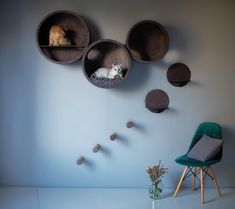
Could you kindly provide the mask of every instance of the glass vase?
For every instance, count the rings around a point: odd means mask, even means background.
[[[149,188],[149,197],[154,200],[160,199],[162,191],[161,187],[160,189],[159,183],[155,182],[152,182],[151,186]]]

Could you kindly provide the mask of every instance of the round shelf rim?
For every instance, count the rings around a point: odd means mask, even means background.
[[[148,20],[142,20],[138,22],[131,26],[131,27],[128,32],[126,40],[126,46],[132,58],[136,61],[140,63],[141,63],[145,64],[154,62],[159,60],[165,56],[169,48],[169,41],[170,43],[169,35],[167,31],[163,25],[158,22],[154,20],[146,19]],[[165,35],[166,33],[167,43],[167,44],[165,48],[163,53],[159,56],[154,58],[155,59],[149,60],[144,60],[136,58],[131,52],[131,49],[129,44],[129,40],[131,33],[136,27],[140,25],[144,24],[146,23],[151,23],[156,25],[162,30]]]
[[[43,57],[52,62],[58,64],[70,64],[74,63],[79,60],[83,58],[84,53],[90,42],[91,37],[90,34],[89,29],[85,21],[82,16],[78,14],[75,12],[67,10],[56,10],[54,11],[49,13],[42,18],[38,26],[37,25],[36,34],[36,44],[39,51]],[[84,47],[84,49],[79,56],[77,56],[73,59],[66,61],[59,61],[52,59],[45,55],[45,53],[40,49],[45,47],[41,47],[39,43],[39,32],[41,27],[46,20],[50,17],[57,14],[59,14],[62,13],[69,14],[79,19],[84,27],[87,33],[87,39],[88,39],[87,43]],[[63,48],[67,48],[65,47],[60,47]],[[73,48],[72,46],[71,48]]]
[[[128,62],[128,68],[126,73],[124,79],[127,78],[130,72],[132,64],[131,62],[132,62],[131,56],[128,50],[125,45],[118,41],[111,39],[100,39],[92,43],[86,48],[84,54],[83,52],[82,63],[82,69],[85,76],[88,81],[95,86],[100,88],[104,88],[105,90],[105,87],[98,86],[91,82],[90,77],[87,75],[85,67],[85,62],[86,56],[91,49],[95,46],[101,43],[106,43],[104,42],[111,43],[115,44],[122,48],[125,52],[127,56]],[[110,88],[116,88],[114,87],[107,87],[107,89]]]

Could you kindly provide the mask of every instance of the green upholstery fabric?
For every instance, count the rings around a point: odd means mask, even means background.
[[[199,125],[195,133],[190,146],[188,151],[201,139],[203,135],[205,135],[209,136],[213,138],[222,139],[222,133],[220,125],[216,123],[208,122],[204,122]]]
[[[176,162],[176,163],[187,166],[194,167],[202,167],[211,165],[216,163],[220,161],[222,157],[222,152],[223,152],[222,148],[221,150],[214,158],[214,159],[204,162],[203,162],[196,160],[191,159],[186,156],[187,154],[197,142],[201,139],[203,135],[207,135],[213,138],[220,139],[222,139],[222,132],[221,127],[219,124],[211,122],[204,122],[199,125],[195,133],[189,148],[186,154],[179,157],[175,160]]]
[[[178,157],[175,161],[179,164],[191,167],[203,167],[211,165],[216,163],[219,162],[219,161],[215,159],[216,160],[212,160],[204,162],[196,160],[189,158],[185,155]]]

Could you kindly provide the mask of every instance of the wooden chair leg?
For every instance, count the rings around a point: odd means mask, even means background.
[[[193,174],[192,187],[193,192],[195,189],[196,177],[197,169],[195,166],[193,169]]]
[[[218,184],[216,180],[215,173],[212,167],[210,165],[209,169],[210,169],[213,180],[214,183],[217,190],[219,196],[221,196],[221,194]]]
[[[201,190],[201,202],[204,203],[204,177],[203,172],[204,174],[203,169],[204,168],[200,168],[200,176]]]
[[[185,168],[183,172],[180,180],[177,186],[176,190],[174,194],[174,196],[175,198],[181,185],[184,179],[186,173],[188,169],[188,166],[185,166]]]

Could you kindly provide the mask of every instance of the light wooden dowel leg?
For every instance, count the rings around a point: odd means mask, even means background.
[[[192,187],[193,192],[195,189],[196,178],[197,168],[195,168],[197,167],[193,168],[193,174]]]
[[[211,175],[212,175],[213,181],[218,192],[218,195],[221,196],[221,194],[218,184],[216,180],[215,173],[212,167],[210,167]]]
[[[201,190],[201,202],[204,203],[204,181],[203,168],[200,168],[200,176]]]
[[[174,196],[175,198],[181,185],[184,179],[186,173],[188,169],[188,166],[186,166],[183,172],[180,180],[177,186],[176,190],[174,194]]]

